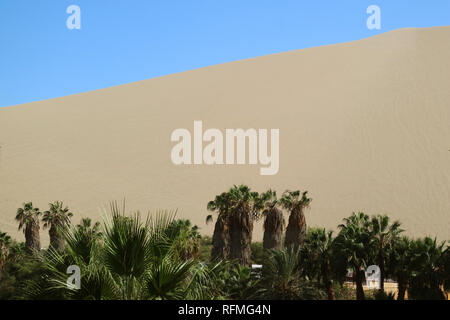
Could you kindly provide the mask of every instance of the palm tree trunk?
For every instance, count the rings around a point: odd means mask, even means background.
[[[281,210],[274,207],[270,211],[267,215],[264,222],[264,228],[263,249],[273,249],[280,250],[282,246],[283,219],[283,214]]]
[[[289,222],[286,231],[286,238],[285,243],[286,247],[294,246],[294,249],[298,249],[298,248],[306,237],[306,222],[304,214],[302,209],[298,208],[291,211],[290,217],[289,218]]]
[[[379,263],[380,271],[380,290],[378,290],[382,293],[384,293],[384,289],[385,273],[384,263],[384,259]]]
[[[39,252],[41,248],[40,245],[39,225],[37,221],[33,221],[33,222],[28,223],[25,228],[25,245],[28,252],[33,254]]]
[[[356,268],[355,273],[356,292],[356,299],[359,300],[365,300],[365,296],[363,287],[364,275],[364,271]]]
[[[49,230],[50,242],[50,246],[54,249],[59,252],[63,252],[65,247],[65,242],[64,238],[61,233],[54,224],[52,224]]]
[[[380,269],[380,287],[379,291],[382,293],[384,293],[384,289],[385,273],[384,261],[385,261],[383,253],[381,246],[378,253],[378,260],[377,262]]]
[[[215,225],[212,242],[212,246],[211,259],[212,261],[217,260],[224,260],[228,258],[230,249],[229,248],[230,243],[229,242],[229,237],[228,216],[224,215],[219,215]]]
[[[402,281],[398,281],[398,293],[397,300],[403,301],[405,298],[405,296],[407,288],[407,283],[406,283]]]
[[[333,284],[334,283],[330,280],[325,280],[325,284],[328,298],[328,300],[335,300],[335,294]]]
[[[230,250],[231,248],[230,257],[232,259],[237,259],[241,265],[246,265],[250,264],[251,252],[251,244],[253,228],[253,218],[249,211],[243,207],[238,207],[233,212],[230,217],[230,244],[231,242]]]
[[[4,245],[0,244],[0,272],[3,270],[4,266],[6,263],[9,253],[9,251],[6,245]],[[0,274],[1,277],[1,273]]]

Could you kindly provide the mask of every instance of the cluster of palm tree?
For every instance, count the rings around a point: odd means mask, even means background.
[[[298,260],[298,267],[290,266],[304,279],[313,279],[326,291],[329,300],[335,298],[334,288],[336,283],[342,283],[350,270],[356,289],[356,298],[360,300],[365,299],[364,285],[366,268],[371,265],[377,265],[380,269],[380,297],[386,297],[384,286],[387,277],[397,281],[399,286],[398,299],[403,301],[407,289],[410,297],[423,297],[442,298],[450,285],[449,251],[444,242],[440,243],[430,238],[412,240],[401,236],[403,231],[399,221],[391,222],[387,215],[377,215],[370,217],[362,212],[354,213],[339,226],[339,234],[334,238],[333,232],[322,229],[310,229],[308,233],[304,212],[311,202],[306,192],[294,191],[286,191],[278,200],[275,191],[271,190],[261,194],[252,191],[245,185],[233,186],[229,191],[216,196],[215,200],[209,202],[207,208],[218,213],[212,241],[211,260],[235,260],[242,265],[248,265],[250,261],[253,221],[264,217],[264,228],[263,247],[268,252],[267,262],[276,257],[297,257],[293,260]],[[289,212],[289,220],[283,240],[284,220],[282,208]],[[212,220],[212,216],[207,216],[207,222]]]
[[[307,197],[307,192],[293,191],[285,191],[280,199],[277,199],[276,191],[270,190],[261,194],[252,191],[247,185],[235,185],[227,192],[221,193],[208,203],[207,209],[218,213],[213,236],[213,246],[211,256],[213,260],[237,259],[241,265],[249,265],[251,254],[251,244],[254,221],[264,217],[264,232],[263,245],[264,249],[281,249],[285,222],[281,208],[288,210],[289,214],[289,221],[286,229],[285,246],[297,249],[305,239],[307,228],[304,213],[304,209],[309,206],[311,199]],[[212,215],[207,215],[207,223],[213,220]]]
[[[405,236],[398,221],[391,222],[387,215],[369,216],[362,212],[354,213],[339,225],[337,234],[320,228],[307,228],[304,210],[312,203],[307,192],[285,191],[279,200],[275,191],[271,190],[260,194],[241,184],[219,195],[207,204],[207,208],[218,213],[211,245],[211,258],[200,257],[202,239],[197,226],[193,226],[189,220],[175,219],[176,212],[159,212],[142,220],[140,213],[125,216],[125,206],[119,209],[117,203],[111,203],[111,212],[102,224],[85,218],[77,225],[71,225],[72,212],[59,201],[49,204],[49,210],[43,213],[30,202],[17,210],[16,218],[25,234],[26,255],[38,263],[39,273],[20,282],[20,298],[55,299],[331,299],[341,298],[340,293],[350,273],[356,288],[356,298],[361,300],[367,298],[364,290],[365,270],[372,264],[380,267],[380,289],[377,293],[378,298],[391,298],[384,291],[384,279],[394,279],[398,285],[397,299],[429,299],[442,299],[450,287],[450,250],[446,243],[429,238],[411,239]],[[261,271],[255,271],[249,266],[256,258],[251,254],[253,225],[257,219],[264,219],[263,253],[259,263],[263,264]],[[12,239],[5,233],[0,233],[0,277],[7,262],[12,260]],[[67,283],[69,266],[79,266],[81,278],[80,288]],[[39,238],[40,221],[49,229],[50,245],[48,249],[41,250]],[[284,210],[290,215],[285,229]],[[212,216],[207,216],[207,222],[212,220]]]
[[[387,278],[394,280],[398,283],[397,300],[404,300],[407,290],[409,298],[418,299],[443,299],[450,287],[449,248],[445,246],[445,242],[439,242],[428,237],[413,240],[401,235],[403,231],[398,221],[390,222],[389,216],[383,215],[369,216],[359,211],[344,219],[344,223],[339,226],[339,232],[335,238],[333,232],[318,228],[309,230],[306,239],[300,248],[299,259],[302,264],[304,277],[316,280],[320,287],[324,289],[329,299],[335,299],[334,289],[337,283],[342,284],[350,273],[356,286],[356,299],[365,300],[364,282],[365,278],[365,271],[369,265],[377,265],[380,269],[380,288],[377,293],[379,298],[387,299],[395,297],[385,293],[384,283]]]
[[[25,245],[27,250],[32,253],[36,253],[41,250],[40,239],[40,221],[41,215],[44,228],[49,228],[50,244],[56,251],[64,251],[64,240],[62,233],[70,223],[70,219],[73,215],[69,210],[61,201],[57,201],[49,204],[49,210],[42,213],[38,208],[34,207],[32,202],[24,203],[22,208],[18,208],[15,220],[16,219],[19,223],[19,230],[23,230],[25,237]]]
[[[101,226],[98,222],[93,225],[90,219],[83,219],[79,225],[69,227],[61,231],[66,243],[64,251],[59,251],[51,247],[37,255],[47,272],[37,281],[28,282],[24,287],[24,298],[104,299],[121,299],[125,300],[152,299],[200,299],[210,297],[215,287],[212,283],[216,270],[222,264],[206,265],[195,258],[197,249],[195,243],[198,238],[197,228],[192,226],[185,220],[176,220],[173,212],[160,212],[143,220],[138,212],[128,217],[114,202],[111,206],[111,214]],[[67,284],[67,266],[75,265],[80,268],[81,283],[79,288]]]
[[[403,236],[389,251],[389,270],[393,277],[397,280],[399,288],[399,299],[403,301],[407,290],[409,298],[416,299],[442,299],[450,289],[450,247],[445,248],[445,242],[439,243],[436,239],[428,238],[411,240]]]

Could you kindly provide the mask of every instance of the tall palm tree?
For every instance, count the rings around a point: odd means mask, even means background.
[[[414,258],[414,253],[412,249],[412,241],[407,237],[402,237],[399,239],[395,240],[391,247],[389,251],[389,255],[387,267],[388,271],[393,277],[397,281],[398,289],[397,300],[404,300],[406,292],[407,292],[409,283],[412,277],[413,272],[414,272],[412,263]]]
[[[25,245],[28,252],[33,253],[39,252],[41,248],[40,245],[40,237],[39,232],[40,228],[39,223],[39,217],[41,213],[38,208],[33,207],[32,201],[27,203],[24,203],[23,208],[18,208],[17,213],[15,218],[19,223],[19,230],[23,229],[25,237]]]
[[[0,271],[2,271],[5,264],[7,260],[9,253],[9,248],[12,242],[11,237],[5,233],[0,231]]]
[[[436,239],[426,237],[423,239],[418,239],[412,242],[412,248],[413,256],[412,266],[414,271],[410,283],[408,291],[408,296],[413,299],[445,299],[442,289],[446,280],[448,279],[449,275],[445,273],[445,257],[444,253],[445,249],[445,242],[438,243]]]
[[[254,220],[258,215],[258,209],[255,204],[259,196],[258,192],[252,192],[249,187],[243,185],[231,187],[230,191],[232,208],[229,222],[230,244],[230,259],[237,259],[241,265],[246,265],[250,264],[251,252],[251,245],[254,221]]]
[[[216,221],[212,239],[212,246],[211,259],[212,261],[219,260],[225,260],[229,258],[230,250],[229,218],[230,214],[230,208],[231,204],[230,193],[224,192],[221,194],[216,196],[214,200],[210,201],[207,205],[207,209],[210,211],[218,211],[218,216]],[[207,224],[213,220],[212,215],[208,215],[206,220]]]
[[[344,224],[339,225],[340,232],[336,240],[341,255],[346,258],[347,262],[353,273],[353,277],[356,284],[356,295],[358,300],[364,300],[365,298],[363,287],[363,282],[365,278],[365,274],[364,270],[373,259],[376,244],[372,234],[370,231],[370,218],[362,212],[358,213],[354,213],[349,217],[344,219]]]
[[[285,222],[284,220],[283,213],[278,207],[278,202],[277,198],[276,191],[269,190],[265,193],[261,194],[259,199],[261,207],[262,214],[264,217],[264,227],[263,248],[267,250],[268,249],[273,249],[280,250],[282,247],[282,236]]]
[[[394,242],[398,240],[400,233],[404,231],[400,227],[400,221],[395,221],[391,224],[389,224],[389,217],[386,215],[378,215],[372,217],[370,228],[377,248],[376,251],[375,263],[379,266],[380,270],[380,291],[384,294],[384,282],[386,277],[385,262],[389,256],[387,252]]]
[[[325,288],[329,300],[335,300],[333,280],[344,280],[346,273],[346,268],[337,250],[335,240],[333,237],[333,232],[318,228],[319,229],[310,229],[301,250],[302,263],[306,274],[311,278],[317,278],[318,282]]]
[[[288,247],[293,246],[296,250],[301,244],[306,236],[307,228],[306,221],[304,213],[304,209],[308,207],[313,199],[307,197],[307,191],[303,192],[300,196],[300,191],[285,191],[280,200],[282,206],[290,212],[289,220],[288,225],[286,231],[285,246]]]
[[[61,252],[64,250],[65,244],[65,240],[63,236],[63,232],[70,224],[70,219],[73,215],[70,211],[68,207],[64,207],[63,202],[58,201],[49,204],[49,210],[44,212],[42,220],[44,223],[44,228],[49,228],[50,246],[54,249]]]
[[[229,242],[229,258],[238,260],[240,264],[245,265],[250,264],[251,250],[251,244],[254,219],[258,217],[258,211],[257,200],[260,195],[256,192],[252,192],[248,186],[243,185],[235,186],[230,189],[228,193],[222,194],[213,201],[208,203],[208,209],[212,211],[217,210],[219,214],[220,227],[217,234],[220,235],[219,244]],[[213,248],[212,257],[217,257],[215,252],[216,248],[222,249],[224,248],[219,246],[215,247],[214,244],[216,233],[213,236]],[[218,227],[219,222],[216,222],[216,227]],[[211,220],[209,215],[207,221]],[[228,235],[226,235],[225,231],[228,231]],[[227,253],[227,248],[224,252]]]

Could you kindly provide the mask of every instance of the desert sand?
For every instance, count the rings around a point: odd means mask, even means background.
[[[178,209],[178,217],[188,218],[206,234],[212,235],[213,224],[205,225],[207,202],[234,184],[246,183],[258,192],[271,187],[280,193],[286,189],[308,190],[313,200],[306,216],[309,225],[335,229],[342,219],[355,211],[364,211],[368,214],[384,213],[401,221],[410,236],[437,236],[441,241],[450,237],[450,26],[422,29],[403,29],[353,42],[288,52],[228,63],[90,92],[0,109],[0,230],[10,233],[18,240],[24,239],[14,219],[17,208],[27,200],[45,211],[50,201],[61,200],[73,210],[75,223],[85,216],[99,221],[110,201],[126,199],[128,209],[154,212],[159,209]],[[280,132],[280,163],[278,175],[260,176],[259,165],[177,166],[171,162],[170,154],[174,143],[170,141],[171,132],[179,127],[192,130],[193,120],[202,120],[205,128],[278,128]],[[261,240],[263,230],[260,222],[254,229],[254,239]],[[43,245],[48,243],[48,231],[40,231]]]

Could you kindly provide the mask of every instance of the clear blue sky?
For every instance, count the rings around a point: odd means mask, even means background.
[[[444,0],[214,0],[42,0],[0,0],[0,107],[73,94],[226,62],[274,53],[359,39],[398,28],[450,25],[450,0]],[[374,3],[381,8],[382,30],[368,30],[366,26],[366,8]],[[81,30],[69,30],[66,26],[66,8],[73,3],[81,8]]]

